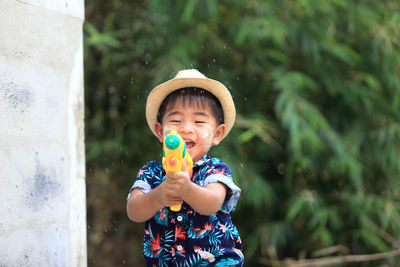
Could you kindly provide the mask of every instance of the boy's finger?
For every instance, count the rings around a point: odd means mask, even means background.
[[[166,177],[168,177],[170,179],[179,179],[180,175],[179,177],[179,172],[167,172]]]
[[[170,206],[175,206],[182,205],[183,201],[168,201],[167,204],[170,208]]]
[[[183,160],[182,163],[182,169],[181,170],[185,172],[189,171],[187,170],[188,166],[186,160]]]
[[[178,196],[172,195],[170,195],[172,194],[168,195],[168,200],[171,201],[179,202],[183,200]]]

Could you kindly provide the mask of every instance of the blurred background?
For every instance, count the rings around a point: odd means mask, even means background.
[[[126,197],[140,167],[148,161],[161,159],[161,145],[152,134],[145,121],[145,104],[148,93],[156,85],[173,77],[180,69],[197,68],[208,77],[221,81],[232,93],[239,114],[234,129],[221,145],[211,150],[211,155],[220,157],[231,166],[235,182],[243,191],[233,217],[243,240],[246,266],[277,266],[290,257],[294,265],[304,259],[324,259],[329,256],[384,253],[380,260],[364,261],[356,266],[399,266],[400,258],[385,252],[400,250],[400,2],[396,0],[368,1],[327,0],[323,1],[286,0],[276,1],[251,0],[247,1],[205,0],[174,1],[170,0],[127,1],[117,0],[102,1],[86,0],[86,21],[84,25],[85,71],[88,251],[88,266],[143,266],[142,243],[144,224],[132,223],[126,215]],[[342,263],[334,266],[354,266],[354,263]]]

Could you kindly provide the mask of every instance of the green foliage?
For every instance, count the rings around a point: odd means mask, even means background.
[[[242,195],[233,217],[242,237],[247,266],[257,266],[259,257],[270,257],[272,247],[280,258],[297,257],[301,251],[309,257],[314,250],[335,245],[344,245],[353,254],[375,253],[400,247],[400,160],[400,2],[391,0],[375,1],[328,0],[324,1],[256,1],[194,1],[97,1],[87,0],[85,26],[86,151],[87,163],[89,265],[108,266],[122,265],[141,266],[142,225],[131,223],[125,214],[125,198],[139,168],[147,161],[161,158],[161,147],[147,126],[144,111],[147,94],[156,85],[174,76],[179,69],[197,68],[208,76],[222,82],[232,91],[238,114],[237,123],[229,136],[211,152],[226,161],[232,168],[235,182],[242,188]]]

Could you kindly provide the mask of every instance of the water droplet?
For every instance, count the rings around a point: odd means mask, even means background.
[[[243,169],[244,166],[243,163],[240,163],[240,165]]]
[[[239,80],[239,77],[237,75],[236,79]]]
[[[217,59],[213,58],[213,62],[216,62],[216,60]]]
[[[146,59],[145,64],[148,65],[148,61]]]
[[[244,101],[247,101],[247,97],[244,97]]]

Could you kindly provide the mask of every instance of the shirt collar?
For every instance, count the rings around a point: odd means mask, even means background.
[[[205,154],[201,159],[194,163],[193,167],[195,167],[204,165],[211,160],[210,156],[207,154]]]

